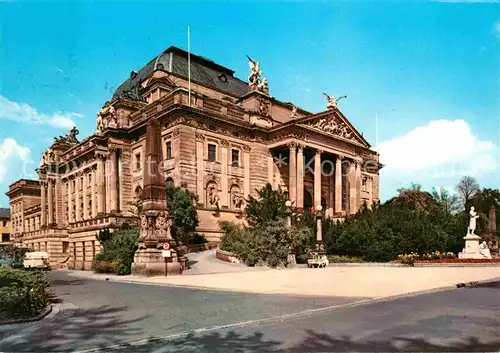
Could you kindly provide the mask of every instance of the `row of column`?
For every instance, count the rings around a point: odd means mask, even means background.
[[[119,211],[118,202],[119,189],[118,182],[118,163],[117,150],[112,150],[109,156],[98,156],[96,165],[91,171],[90,197],[91,203],[90,212],[88,207],[89,201],[88,189],[89,185],[88,173],[82,171],[68,177],[67,199],[68,201],[68,221],[71,223],[94,218],[107,212],[115,213]],[[106,210],[106,200],[109,200],[109,210]],[[74,190],[72,190],[71,183],[73,179],[75,182]],[[82,203],[79,199],[83,199],[83,211],[81,208]],[[73,207],[76,213],[73,216]],[[43,194],[42,196],[42,205],[43,203]],[[82,191],[84,195],[80,195]]]
[[[304,205],[304,146],[293,143],[289,145],[289,195],[290,199],[299,209],[303,209]],[[359,163],[355,162],[351,164],[349,178],[355,180],[350,183],[349,202],[349,209],[351,213],[356,212],[359,203],[361,184],[361,169]],[[343,181],[342,174],[342,156],[337,156],[335,161],[334,178],[335,191],[334,194],[334,212],[338,213],[342,212],[342,185]],[[321,160],[322,150],[316,150],[314,157],[314,193],[313,198],[314,206],[321,205],[322,183],[322,164]]]

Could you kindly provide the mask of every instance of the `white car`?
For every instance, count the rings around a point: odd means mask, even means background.
[[[325,268],[330,264],[326,255],[321,255],[314,253],[316,254],[312,254],[311,258],[308,259],[307,263],[309,268]]]
[[[29,252],[25,254],[25,258],[23,262],[23,264],[24,268],[29,269],[33,268],[36,269],[50,269],[49,254],[46,252],[40,251],[38,252]]]

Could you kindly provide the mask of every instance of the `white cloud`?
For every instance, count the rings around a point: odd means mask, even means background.
[[[27,169],[27,165],[33,163],[31,160],[31,152],[29,148],[18,144],[16,140],[11,138],[5,138],[0,144],[0,182],[4,181],[8,175],[7,176],[7,172],[15,173],[17,177],[20,173],[15,170],[17,169],[21,170],[23,175],[24,175]],[[32,165],[30,169],[34,169]]]
[[[412,182],[420,183],[427,187],[453,184],[462,176],[467,175],[478,177],[499,172],[499,147],[493,142],[480,140],[474,136],[468,123],[460,119],[456,120],[441,120],[431,121],[425,126],[418,127],[410,131],[405,135],[381,143],[375,148],[380,154],[380,160],[385,166],[382,170],[381,183],[386,184],[404,186]]]
[[[499,40],[500,40],[500,20],[496,20],[498,21],[495,23],[493,27],[493,31]]]
[[[38,112],[36,109],[25,103],[20,103],[12,101],[0,94],[0,120],[7,120],[39,124],[48,124],[57,128],[70,128],[76,125],[72,119],[82,117],[82,115],[77,113],[65,113],[57,112],[50,115]]]

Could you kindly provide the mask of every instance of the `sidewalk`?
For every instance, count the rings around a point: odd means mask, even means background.
[[[173,276],[169,277],[150,277],[101,275],[85,271],[70,271],[73,276],[103,280],[107,278],[111,281],[122,282],[182,286],[205,289],[226,290],[240,292],[318,296],[336,296],[381,298],[453,286],[462,283],[500,278],[500,267],[495,265],[490,267],[470,268],[424,268],[388,267],[331,267],[324,269],[315,269],[301,268],[278,270],[268,270]]]

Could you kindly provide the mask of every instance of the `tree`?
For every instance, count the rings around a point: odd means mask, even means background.
[[[456,189],[459,195],[460,200],[463,207],[466,211],[469,207],[469,204],[472,198],[479,190],[479,185],[473,177],[468,176],[464,176],[457,185]]]
[[[267,183],[261,190],[256,190],[258,194],[258,199],[251,196],[246,200],[247,204],[245,210],[245,215],[249,225],[254,226],[272,221],[276,221],[282,219],[286,216],[286,208],[285,203],[287,199],[286,195],[280,191],[276,190],[273,190],[271,184]]]
[[[195,206],[198,199],[196,195],[187,189],[186,183],[179,187],[167,186],[166,192],[167,200],[167,209],[172,221],[171,232],[172,237],[178,242],[185,244],[188,243],[190,238],[194,233],[199,223],[198,213]]]
[[[433,197],[443,208],[446,212],[451,214],[455,214],[459,211],[460,205],[459,198],[457,194],[452,194],[447,190],[441,187],[437,189],[433,188],[431,193]]]

